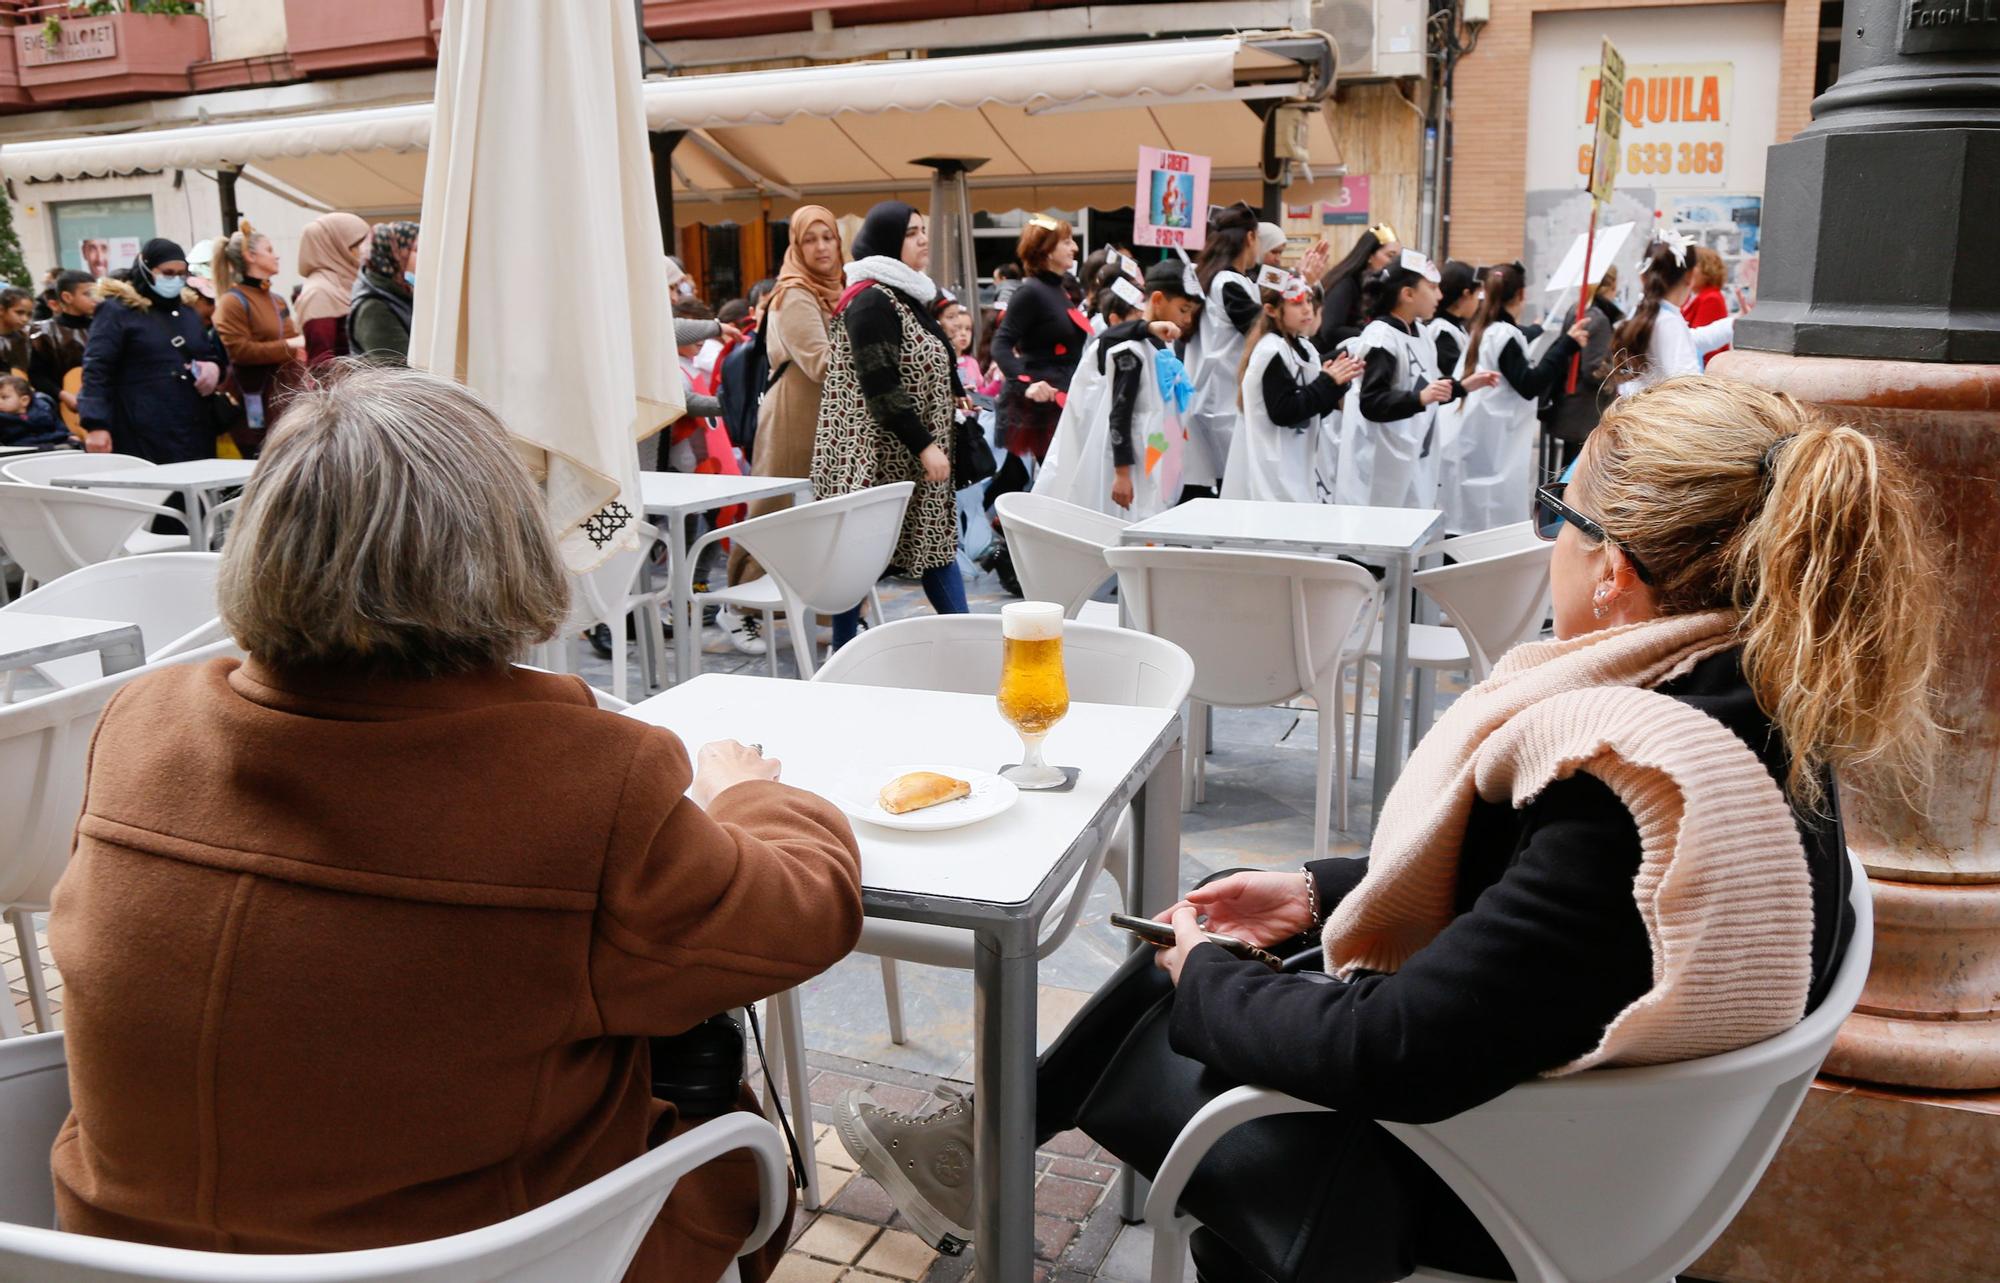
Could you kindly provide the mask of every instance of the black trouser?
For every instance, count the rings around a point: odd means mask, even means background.
[[[1193,1254],[1201,1283],[1271,1283],[1274,1273],[1256,1264],[1285,1250],[1267,1241],[1260,1252],[1239,1251],[1228,1238],[1270,1240],[1271,1204],[1290,1203],[1304,1232],[1289,1255],[1291,1268],[1277,1273],[1300,1283],[1385,1283],[1404,1278],[1421,1263],[1488,1278],[1511,1278],[1497,1247],[1441,1179],[1373,1120],[1337,1112],[1257,1120],[1230,1133],[1237,1146],[1268,1147],[1273,1167],[1262,1182],[1217,1196],[1215,1181],[1201,1181],[1201,1166],[1187,1190],[1186,1205],[1207,1227],[1193,1236]],[[1161,1001],[1171,1001],[1174,985],[1148,948],[1127,958],[1039,1058],[1037,1077],[1037,1144],[1075,1126],[1087,1100],[1121,1054],[1142,1054],[1128,1044],[1128,1036]],[[1187,1119],[1181,1101],[1164,1107],[1153,1152],[1119,1155],[1151,1177]],[[1319,938],[1306,934],[1271,950],[1283,958],[1318,950]],[[1217,1080],[1214,1095],[1235,1085]]]

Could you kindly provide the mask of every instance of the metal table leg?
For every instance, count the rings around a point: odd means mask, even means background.
[[[1180,799],[1185,741],[1171,747],[1142,787],[1133,804],[1132,864],[1125,882],[1128,913],[1148,918],[1180,899],[1181,814]],[[1118,1184],[1121,1216],[1129,1223],[1141,1221],[1149,1182],[1135,1170],[1123,1164]],[[1146,947],[1134,938],[1129,948]]]
[[[974,1228],[978,1278],[991,1283],[1029,1283],[1034,1274],[1034,1241],[1036,1010],[1038,968],[1032,922],[1019,921],[977,931],[974,967],[975,1001],[975,1158],[977,1193]]]
[[[1409,634],[1412,605],[1412,554],[1401,554],[1394,558],[1389,573],[1389,590],[1384,610],[1391,612],[1386,619],[1377,712],[1378,721],[1372,786],[1371,833],[1379,822],[1384,800],[1401,768],[1403,748],[1403,723],[1401,702],[1408,677]]]
[[[145,663],[144,644],[141,631],[137,626],[128,626],[104,635],[98,646],[101,673],[106,676],[139,668]]]
[[[697,631],[687,626],[692,596],[692,568],[687,566],[687,549],[684,516],[679,510],[669,509],[665,523],[668,554],[671,604],[675,626],[674,634],[675,682],[685,682],[692,676],[693,646]]]

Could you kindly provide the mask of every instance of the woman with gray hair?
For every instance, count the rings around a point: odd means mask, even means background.
[[[860,931],[858,857],[849,824],[829,802],[777,782],[779,764],[733,742],[703,748],[697,774],[673,733],[597,709],[581,680],[509,666],[564,623],[567,585],[540,499],[492,412],[465,388],[415,370],[363,367],[300,395],[266,448],[223,558],[220,608],[249,659],[170,669],[133,681],[100,720],[73,860],[55,894],[50,944],[66,979],[65,1019],[74,1110],[52,1153],[62,1224],[70,1231],[180,1247],[243,1252],[333,1252],[437,1238],[504,1220],[588,1183],[708,1114],[748,1105],[739,1062],[697,1081],[662,1054],[684,1030],[815,975],[849,952]],[[718,1277],[756,1222],[755,1172],[741,1154],[705,1167],[676,1186],[626,1278],[656,1282]],[[744,1274],[760,1279],[790,1236],[780,1231]]]

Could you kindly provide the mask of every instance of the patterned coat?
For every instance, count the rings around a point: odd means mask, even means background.
[[[817,499],[908,480],[917,482],[891,566],[911,576],[955,563],[959,538],[957,511],[951,483],[923,481],[919,455],[930,444],[951,455],[958,388],[953,354],[939,333],[919,319],[915,302],[879,281],[860,291],[830,321],[826,372],[814,441],[811,476]]]

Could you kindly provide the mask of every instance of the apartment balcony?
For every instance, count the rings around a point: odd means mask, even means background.
[[[377,71],[434,63],[438,54],[437,33],[445,0],[344,0],[336,5],[325,0],[285,0],[288,45],[292,64],[304,75],[316,76]]]
[[[29,105],[39,106],[186,93],[191,89],[190,67],[210,57],[209,25],[206,16],[124,12],[95,15],[70,15],[62,5],[22,6],[20,24],[4,30],[9,47],[0,70],[0,105],[9,104],[8,89],[24,96]]]

